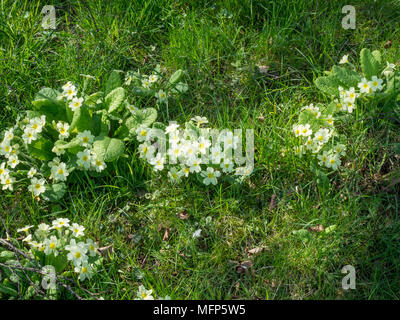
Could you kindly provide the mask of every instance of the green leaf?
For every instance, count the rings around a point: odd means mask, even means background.
[[[326,116],[329,115],[333,115],[337,110],[337,104],[336,102],[332,102],[326,105],[321,106],[320,108],[322,115]]]
[[[105,88],[105,92],[106,96],[108,94],[115,89],[119,87],[121,87],[122,84],[120,74],[118,71],[114,70],[115,71],[112,71],[106,83]]]
[[[189,134],[192,135],[199,137],[201,134],[200,128],[195,125],[191,122],[186,122],[185,127]]]
[[[141,122],[141,124],[143,124],[149,127],[150,127],[153,122],[157,119],[157,110],[153,108],[148,108],[143,110],[143,118]]]
[[[73,112],[72,109],[67,106],[66,109],[67,122],[70,123],[72,122],[74,114],[74,110]]]
[[[164,123],[158,122],[154,122],[153,124],[153,128],[163,130],[163,132],[166,128],[166,125]]]
[[[15,255],[12,251],[4,250],[0,253],[0,262],[5,262],[7,261],[15,258]]]
[[[315,83],[318,89],[319,89],[323,92],[329,95],[337,95],[338,93],[338,88],[340,85],[340,81],[339,83],[335,76],[330,75],[332,76],[328,76],[318,77],[315,82]]]
[[[139,121],[137,116],[131,116],[126,120],[125,124],[130,131],[134,130],[134,131],[140,126],[141,122]]]
[[[178,83],[177,83],[171,91],[174,93],[181,93],[179,94],[186,93],[188,90],[188,85],[186,83],[180,82]]]
[[[118,109],[125,97],[125,91],[122,87],[118,87],[110,92],[105,98],[105,105],[109,113],[110,113]]]
[[[41,115],[41,113],[37,111],[27,110],[26,113],[27,118],[31,119],[36,117],[40,117]]]
[[[118,138],[125,140],[129,140],[129,137],[130,131],[126,125],[127,124],[122,124],[115,132],[113,136],[113,137]]]
[[[35,110],[46,116],[50,121],[55,120],[62,120],[66,119],[66,116],[64,103],[56,99],[60,93],[56,90],[49,88],[44,88],[37,93],[34,101],[32,101]]]
[[[371,52],[369,49],[365,48],[364,47],[361,51],[360,56],[361,68],[367,80],[371,80],[372,76],[378,76],[380,69],[380,63]],[[377,55],[376,52],[375,55]]]
[[[85,130],[89,130],[91,131],[93,130],[92,125],[92,119],[89,113],[89,112],[88,108],[84,105],[82,105],[82,106],[75,110],[73,116],[69,131],[71,132],[76,131],[81,132]]]
[[[34,108],[34,109],[47,116],[54,118],[58,112],[58,108],[57,104],[49,100],[45,99],[41,99],[32,101]]]
[[[324,232],[328,234],[329,233],[333,232],[336,228],[338,226],[334,225],[330,225],[332,226],[327,226],[329,227],[325,228]]]
[[[375,59],[379,64],[381,67],[382,63],[382,59],[381,54],[379,50],[374,50],[372,53],[372,54]]]
[[[80,140],[81,139],[75,138],[68,142],[61,140],[59,140],[55,142],[55,146],[56,146],[60,149],[68,149],[76,147],[80,145]]]
[[[400,75],[396,74],[394,74],[388,79],[386,88],[385,93],[392,93],[400,89]]]
[[[92,129],[93,129],[92,133],[94,136],[103,135],[107,135],[108,133],[108,126],[107,124],[103,122],[102,117],[103,119],[102,114],[93,114],[92,117]]]
[[[357,84],[361,81],[361,77],[360,74],[355,71],[343,67],[335,66],[332,68],[332,72],[336,79],[341,83],[343,87],[347,89],[351,87],[357,87]]]
[[[316,121],[316,117],[315,116],[312,112],[307,110],[304,110],[300,112],[299,117],[299,124],[303,124],[303,125],[307,124],[311,124]]]
[[[55,154],[51,151],[53,147],[53,145],[49,140],[42,138],[39,139],[34,141],[32,141],[32,143],[27,146],[28,151],[31,156],[37,159],[44,161],[48,161],[53,159]]]
[[[51,174],[51,170],[47,163],[45,162],[43,162],[40,168],[39,172],[44,176],[48,178]]]
[[[101,92],[97,92],[89,96],[85,99],[85,104],[91,108],[95,108],[95,109],[99,108],[99,104],[97,102],[102,100],[104,96],[104,93],[100,91]]]
[[[96,138],[93,144],[93,151],[98,158],[106,162],[111,162],[116,160],[124,153],[125,146],[122,140],[114,138],[110,138],[106,136]]]
[[[58,183],[56,184],[48,185],[46,186],[46,190],[42,195],[43,199],[45,199],[47,201],[51,201],[53,202],[61,200],[62,198],[65,194],[67,189],[65,183]]]
[[[172,84],[171,85],[176,83],[180,80],[184,73],[183,70],[180,69],[178,70],[172,75],[171,76],[168,82],[170,83],[168,84]]]
[[[60,92],[54,89],[45,87],[47,88],[45,88],[41,89],[35,96],[35,100],[45,99],[50,100],[57,100],[57,98],[60,94]]]

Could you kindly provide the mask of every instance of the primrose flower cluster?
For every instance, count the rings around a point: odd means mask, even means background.
[[[207,118],[197,116],[187,123],[183,130],[177,123],[172,123],[163,130],[159,129],[150,128],[144,125],[140,126],[136,131],[137,139],[140,143],[139,148],[140,158],[144,159],[153,166],[155,171],[161,171],[167,168],[169,178],[174,182],[179,182],[182,178],[189,177],[189,175],[194,174],[206,185],[216,185],[222,174],[229,174],[234,173],[242,175],[249,175],[252,171],[252,166],[240,167],[234,167],[239,161],[235,153],[235,160],[232,156],[233,151],[237,149],[238,145],[242,143],[241,139],[230,131],[221,131],[217,137],[216,142],[212,144],[210,138],[210,128],[200,128],[201,125],[208,123]],[[169,147],[166,151],[160,146],[163,140],[166,142],[168,136]]]
[[[333,115],[329,114],[321,115],[320,107],[312,104],[301,109],[303,112],[307,112],[311,115],[309,118],[313,117],[316,121],[304,124],[296,124],[293,128],[294,135],[299,139],[300,144],[295,147],[295,153],[300,156],[304,154],[308,151],[317,156],[320,165],[337,170],[341,163],[340,157],[345,155],[346,148],[344,144],[337,142],[333,142],[334,138],[337,134],[333,125],[334,121]]]
[[[94,170],[101,173],[106,167],[105,162],[97,156],[92,150],[92,145],[94,137],[89,129],[82,132],[71,133],[70,126],[67,122],[60,121],[56,122],[53,120],[50,124],[46,119],[46,115],[29,118],[28,115],[23,120],[19,119],[14,127],[9,128],[4,132],[4,136],[0,146],[0,154],[7,160],[0,163],[0,181],[3,190],[13,190],[13,184],[17,181],[15,177],[19,169],[24,168],[26,173],[25,178],[29,178],[30,182],[27,188],[36,198],[46,191],[46,185],[51,183],[65,182],[73,169]],[[54,154],[54,158],[47,164],[50,170],[50,175],[46,178],[38,166],[39,162],[30,160],[29,151],[36,148],[35,141],[40,143],[37,145],[49,144],[49,139],[47,138],[57,131],[58,141],[46,154],[50,155]],[[68,108],[75,112],[81,107],[83,98],[77,98],[77,92],[74,85],[69,82],[63,86],[63,92],[57,99],[65,99],[68,104]],[[62,156],[66,153],[65,142],[70,136],[74,136],[74,145],[81,150],[76,155],[76,160],[72,161],[67,158],[62,160]]]
[[[71,223],[69,219],[64,218],[60,218],[53,221],[51,225],[43,223],[39,224],[34,232],[31,233],[33,226],[29,225],[16,231],[25,233],[25,237],[22,241],[26,243],[30,247],[32,256],[48,265],[54,266],[57,272],[62,272],[69,265],[73,268],[74,272],[78,274],[80,280],[90,279],[96,270],[96,262],[99,257],[98,250],[98,245],[91,239],[84,239],[84,227],[76,223]]]
[[[299,122],[293,126],[293,134],[298,139],[294,149],[296,154],[301,157],[308,152],[312,154],[318,161],[319,165],[335,170],[339,168],[342,163],[341,157],[345,156],[346,152],[346,139],[336,131],[334,124],[338,119],[350,114],[356,109],[359,101],[370,101],[391,90],[388,85],[393,76],[396,67],[388,62],[386,68],[381,67],[381,59],[378,51],[371,53],[366,48],[361,53],[361,65],[363,74],[358,73],[353,65],[348,61],[348,56],[344,56],[339,63],[351,66],[352,69],[342,67],[334,66],[331,72],[327,72],[328,76],[321,77],[316,80],[316,84],[319,89],[333,97],[332,101],[329,105],[319,104],[311,104],[302,108],[299,117]]]
[[[0,134],[0,178],[1,190],[14,191],[15,184],[32,193],[35,198],[50,201],[59,201],[67,191],[67,182],[73,176],[78,175],[83,171],[88,171],[90,176],[98,176],[106,174],[107,163],[117,161],[125,152],[125,142],[133,139],[137,128],[143,124],[150,125],[157,119],[157,111],[153,108],[138,109],[129,103],[118,71],[113,71],[105,85],[105,92],[101,91],[89,95],[85,93],[88,79],[87,75],[82,91],[78,91],[77,87],[70,81],[63,85],[60,89],[44,88],[38,92],[32,104],[32,110],[26,111],[24,115],[17,118],[16,123]],[[150,78],[153,84],[157,82],[157,76]]]
[[[183,70],[178,70],[170,77],[168,81],[163,81],[163,73],[161,67],[158,65],[155,69],[150,75],[142,74],[138,72],[128,71],[125,76],[125,85],[133,88],[134,93],[140,96],[155,97],[157,105],[168,104],[168,97],[175,94],[179,94],[184,93],[188,91],[188,87],[186,83],[179,81],[183,75]]]

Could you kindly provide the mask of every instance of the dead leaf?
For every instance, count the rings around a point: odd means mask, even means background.
[[[313,227],[309,227],[308,230],[310,232],[320,232],[324,231],[324,227],[321,225],[317,225]]]
[[[257,247],[252,249],[251,249],[247,251],[248,256],[250,255],[254,255],[261,252],[261,250],[262,252],[264,248],[262,247]]]
[[[390,39],[385,43],[384,48],[386,49],[390,48],[392,45],[392,40]]]
[[[146,256],[140,255],[139,254],[138,261],[139,265],[143,268],[146,264],[147,258],[147,254]]]
[[[114,252],[114,245],[113,243],[109,245],[104,247],[98,248],[98,250],[103,257],[107,259],[110,259],[110,255]]]
[[[248,273],[249,271],[252,267],[253,266],[253,262],[249,261],[245,261],[240,264],[240,265],[236,267],[236,272],[241,274]]]
[[[166,228],[164,233],[163,240],[163,241],[167,241],[169,237],[169,234],[170,228]]]
[[[239,292],[240,287],[240,283],[238,281],[235,285],[235,295],[237,296]]]
[[[184,211],[179,213],[178,215],[181,220],[185,220],[189,218],[189,215],[186,209]]]
[[[277,198],[276,194],[273,194],[270,201],[269,210],[272,211],[277,207],[277,203],[276,196]]]
[[[258,69],[259,73],[263,74],[267,74],[268,70],[269,70],[269,66],[261,65],[263,66],[258,66]]]

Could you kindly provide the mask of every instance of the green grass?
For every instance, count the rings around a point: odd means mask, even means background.
[[[397,1],[352,1],[357,13],[356,30],[343,30],[341,9],[348,1],[289,0],[273,1],[179,1],[158,0],[118,1],[0,1],[0,131],[13,123],[18,115],[28,107],[36,92],[43,86],[57,87],[69,80],[83,85],[82,73],[92,75],[99,79],[90,84],[95,90],[112,69],[149,71],[159,63],[171,74],[177,69],[187,70],[188,94],[169,105],[169,119],[165,110],[160,110],[159,121],[175,120],[181,123],[196,115],[206,116],[216,128],[251,128],[255,130],[256,170],[242,186],[223,184],[208,188],[199,184],[186,182],[176,186],[154,173],[137,158],[133,145],[129,152],[132,156],[126,164],[118,164],[114,176],[91,181],[85,180],[75,182],[61,203],[55,204],[34,201],[26,189],[0,195],[0,210],[13,236],[19,227],[65,216],[85,226],[89,235],[99,241],[102,246],[114,244],[113,256],[92,280],[81,285],[107,299],[132,299],[139,284],[152,288],[157,296],[169,295],[173,299],[396,299],[400,296],[400,252],[399,187],[395,186],[387,192],[381,190],[389,183],[382,177],[399,171],[398,144],[400,140],[398,121],[389,115],[368,116],[368,110],[358,109],[353,118],[341,127],[349,139],[348,152],[343,169],[329,175],[329,185],[321,184],[309,168],[309,162],[289,154],[282,156],[282,148],[291,145],[290,131],[303,104],[325,100],[313,84],[313,80],[349,52],[355,61],[362,47],[382,50],[385,60],[399,62],[400,7]],[[41,27],[41,8],[48,4],[56,4],[57,30],[45,33]],[[356,266],[357,290],[341,289],[342,267],[348,264]],[[311,232],[305,237],[294,236],[291,232],[318,225],[338,227],[330,234]],[[263,65],[270,67],[266,76],[255,76],[254,67]],[[248,272],[241,272],[240,265],[248,260],[252,265]],[[199,228],[203,230],[201,239],[193,239],[192,233]],[[263,247],[262,251],[254,255],[248,253],[250,249]],[[186,211],[190,218],[181,221],[178,214]],[[384,45],[391,38],[393,47],[385,49]],[[87,298],[92,297],[78,288],[79,294]],[[162,240],[166,229],[170,231],[168,239]],[[272,197],[276,197],[276,205],[270,207]],[[0,237],[6,237],[1,228]]]

